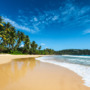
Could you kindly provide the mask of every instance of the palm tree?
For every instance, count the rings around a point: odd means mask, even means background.
[[[32,42],[30,46],[30,41],[29,36],[24,35],[24,33],[19,31],[15,31],[17,30],[8,22],[8,23],[3,22],[3,19],[0,15],[0,45],[4,47],[8,50],[9,49],[11,53],[11,50],[16,50],[16,49],[20,50],[20,48],[19,48],[21,43],[23,42],[24,44],[24,48],[23,46],[22,51],[23,53],[23,49],[27,54],[30,49],[32,53],[35,54],[38,52],[39,49],[40,51],[41,47],[40,45],[39,48],[38,46],[35,41]],[[38,49],[37,51],[37,46],[38,48]],[[31,45],[31,49],[30,47]]]
[[[0,29],[0,36],[2,41],[2,45],[6,46],[5,47],[9,46],[10,47],[9,43],[10,45],[10,39],[9,41],[10,37],[10,29],[11,25],[8,21],[8,23],[2,23],[2,25]],[[0,19],[0,23],[2,21],[1,17]]]
[[[2,17],[0,15],[0,23],[4,22],[3,21]]]
[[[11,35],[10,37],[11,29],[12,25],[8,22],[9,23],[5,23],[4,26],[4,33],[3,42],[5,46],[9,47],[10,50],[10,43],[11,43],[10,39]]]
[[[20,45],[22,41],[25,41],[25,37],[24,33],[23,33],[19,31],[17,33],[17,40],[16,49],[19,48]]]
[[[25,37],[24,47],[28,49],[30,48],[30,40],[28,36]]]
[[[30,48],[30,40],[28,36],[25,37],[24,46],[24,53],[28,53]]]
[[[34,40],[31,44],[31,48],[34,50],[36,50],[36,49],[38,46]]]
[[[14,45],[16,41],[16,31],[14,27],[12,26],[10,29],[10,43],[12,50],[14,49]]]
[[[2,39],[3,31],[3,23],[2,25],[3,20],[1,16],[0,17],[0,45],[2,43]]]
[[[41,46],[39,46],[38,48],[39,52],[41,50]]]

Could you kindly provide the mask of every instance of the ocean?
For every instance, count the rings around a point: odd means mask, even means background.
[[[39,61],[53,64],[64,67],[76,73],[83,78],[81,79],[84,80],[84,85],[88,86],[89,88],[90,86],[90,56],[89,55],[85,56],[87,55],[54,55],[52,56],[47,56],[36,58],[36,60],[40,60]]]

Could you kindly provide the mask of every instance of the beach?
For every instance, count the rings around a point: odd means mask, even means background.
[[[69,70],[69,69],[55,65],[49,63],[41,62],[37,60],[35,60],[35,57],[38,57],[42,55],[1,55],[0,58],[0,86],[0,90],[90,90],[90,87],[88,87],[84,85],[83,86],[84,82],[82,79],[82,78],[72,71]],[[1,62],[3,60],[5,61]]]
[[[5,54],[0,54],[0,64],[3,64],[11,62],[13,59],[20,58],[24,58],[35,57],[46,56],[44,55],[17,55]]]
[[[90,0],[1,0],[0,3],[0,90],[90,90]]]

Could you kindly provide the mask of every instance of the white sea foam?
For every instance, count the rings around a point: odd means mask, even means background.
[[[84,85],[88,86],[89,88],[90,86],[90,67],[88,66],[81,65],[77,64],[74,64],[62,62],[58,62],[53,60],[49,60],[48,58],[44,57],[40,57],[35,59],[38,60],[42,62],[54,64],[60,66],[67,68],[70,70],[74,71],[76,73],[83,78],[81,79],[84,80]]]

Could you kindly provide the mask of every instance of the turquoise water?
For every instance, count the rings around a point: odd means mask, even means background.
[[[61,60],[61,62],[65,62],[70,63],[83,65],[90,66],[90,56],[80,55],[82,56],[78,55],[79,56],[73,55],[65,55],[61,56],[53,56],[56,60],[60,62]]]

